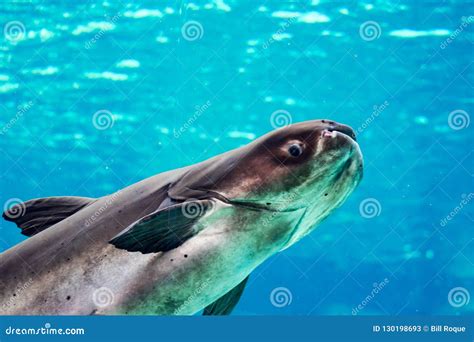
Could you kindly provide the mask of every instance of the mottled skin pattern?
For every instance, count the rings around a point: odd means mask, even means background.
[[[0,255],[0,314],[194,314],[216,300],[234,287],[270,256],[288,247],[308,233],[347,198],[360,181],[362,174],[362,157],[357,143],[347,135],[354,134],[349,127],[324,120],[315,120],[282,128],[266,135],[248,145],[192,166],[160,174],[130,186],[115,194],[103,197],[71,216],[8,250]],[[198,221],[200,232],[175,249],[165,252],[145,254],[120,250],[107,242],[128,226],[171,200],[176,202],[192,199],[213,199],[214,208]],[[107,306],[101,305],[101,300],[93,297],[103,288],[107,288]],[[229,200],[253,203],[266,209],[257,209],[225,202]],[[296,144],[301,147],[301,155],[295,157],[289,154],[289,147]]]

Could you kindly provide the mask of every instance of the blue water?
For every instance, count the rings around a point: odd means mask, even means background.
[[[308,237],[264,263],[254,273],[234,314],[310,315],[395,314],[429,315],[474,313],[474,281],[473,126],[473,75],[474,5],[457,1],[266,1],[259,4],[255,1],[137,1],[89,1],[85,3],[32,1],[33,4],[0,4],[0,23],[5,27],[0,42],[0,148],[2,155],[0,204],[54,195],[103,196],[152,175],[197,162],[244,144],[282,124],[326,117],[350,125],[356,129],[365,160],[365,178],[349,200]],[[24,239],[13,224],[0,222],[0,251],[8,248]]]

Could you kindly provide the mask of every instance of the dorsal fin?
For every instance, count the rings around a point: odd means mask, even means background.
[[[14,205],[6,210],[2,215],[5,220],[13,222],[20,228],[23,235],[32,236],[42,231],[79,211],[86,206],[94,202],[97,199],[91,198],[66,196],[64,197],[51,197],[35,199]]]

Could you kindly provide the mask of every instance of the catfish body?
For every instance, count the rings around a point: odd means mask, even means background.
[[[3,215],[6,219],[15,222],[29,238],[0,255],[0,314],[57,314],[61,315],[118,314],[193,314],[203,309],[209,314],[228,314],[238,301],[250,272],[269,257],[297,241],[321,221],[351,193],[361,178],[361,154],[347,127],[322,120],[298,124],[269,134],[244,147],[189,167],[160,174],[99,199],[75,198],[42,199],[26,202],[24,215],[12,218],[8,211]],[[301,154],[295,157],[295,146],[299,146]],[[198,209],[198,214],[186,210],[191,208]]]
[[[260,212],[218,203],[212,215],[206,219],[211,226],[202,233],[173,250],[154,254],[131,253],[114,247],[108,241],[143,215],[151,212],[158,207],[161,187],[160,177],[156,177],[99,200],[59,224],[53,229],[47,229],[2,254],[1,275],[14,275],[1,278],[2,314],[69,314],[74,315],[103,314],[192,314],[211,304],[247,277],[252,270],[267,257],[275,252],[275,247],[260,244],[261,238],[248,232],[264,218]],[[99,215],[92,226],[85,223],[106,205],[108,215]],[[282,215],[282,229],[288,228],[294,215]],[[129,202],[130,196],[134,196],[136,205]],[[17,293],[24,283],[28,288]]]

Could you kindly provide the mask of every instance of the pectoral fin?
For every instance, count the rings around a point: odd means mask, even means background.
[[[138,251],[144,254],[149,253],[165,252],[174,249],[199,232],[201,227],[197,223],[213,206],[213,200],[191,200],[185,202],[160,209],[142,218],[131,225],[110,241],[115,247],[133,252]]]
[[[97,199],[91,198],[66,196],[64,197],[51,197],[35,199],[20,203],[13,206],[6,210],[2,215],[5,220],[13,222],[20,228],[23,235],[32,236],[59,222],[75,213],[94,202]]]
[[[249,276],[247,276],[244,280],[231,290],[214,302],[206,307],[203,312],[203,315],[229,315],[235,307],[240,299],[244,290],[246,284],[248,280]]]

